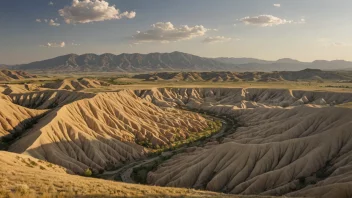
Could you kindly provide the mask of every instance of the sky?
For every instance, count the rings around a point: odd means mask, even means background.
[[[344,59],[352,61],[352,14],[351,10],[352,0],[198,0],[29,0],[14,0],[8,1],[2,0],[0,4],[0,64],[19,64],[51,58],[71,53],[80,54],[90,53],[103,54],[167,52],[179,51],[206,57],[249,57],[270,60],[276,60],[282,58],[291,58],[303,61]]]

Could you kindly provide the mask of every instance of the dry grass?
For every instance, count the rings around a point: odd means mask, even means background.
[[[67,174],[57,170],[58,169],[50,169],[48,166],[46,170],[41,170],[40,168],[28,166],[27,164],[28,159],[22,163],[23,155],[19,155],[19,157],[12,153],[2,152],[2,157],[0,160],[0,197],[13,198],[29,198],[40,197],[45,198],[54,197],[58,198],[65,197],[172,197],[190,197],[194,198],[199,197],[231,197],[238,198],[243,196],[228,195],[224,194],[190,189],[174,188],[168,188],[121,183],[100,179],[90,178]],[[28,157],[32,161],[37,161],[36,159]],[[48,163],[43,161],[38,163]]]

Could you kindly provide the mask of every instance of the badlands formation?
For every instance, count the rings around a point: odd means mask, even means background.
[[[196,133],[208,128],[207,120],[195,113],[187,113],[174,109],[164,110],[138,97],[131,91],[122,91],[115,93],[90,94],[86,93],[63,91],[47,91],[36,93],[10,94],[8,104],[16,107],[7,107],[19,111],[13,114],[15,118],[12,125],[15,125],[24,119],[33,117],[38,114],[47,111],[43,117],[36,124],[30,128],[14,143],[9,148],[10,152],[22,153],[60,165],[76,173],[82,174],[87,168],[91,168],[95,174],[106,169],[120,166],[126,162],[142,158],[150,151],[138,143],[145,142],[153,148],[163,147],[172,143],[177,138],[186,139],[190,133]],[[5,126],[2,133],[8,133],[12,126]],[[40,109],[50,109],[48,110],[30,110],[22,106]],[[11,116],[3,119],[11,121]],[[16,104],[10,103],[11,99]]]
[[[81,78],[79,79],[69,79],[59,80],[55,82],[51,83],[48,83],[43,86],[45,88],[61,90],[77,90],[77,91],[89,88],[98,88],[104,86],[109,86],[109,84],[105,82],[94,79],[85,78]]]
[[[332,80],[345,81],[352,80],[351,72],[329,71],[324,71],[317,69],[306,69],[299,71],[285,71],[263,72],[222,72],[160,72],[145,74],[138,74],[133,76],[133,78],[140,79],[147,81],[167,80],[168,81],[187,81],[191,82],[196,81],[200,82],[204,81],[209,82],[231,82],[246,81],[269,82],[292,81],[305,80],[318,81],[320,82],[324,80]]]
[[[24,79],[35,78],[38,76],[34,75],[33,75],[23,71],[19,71],[5,70],[1,70],[0,73],[0,81],[6,81],[17,80]]]
[[[69,174],[84,174],[89,168],[94,175],[109,170],[114,170],[131,162],[149,159],[148,155],[157,149],[169,146],[178,139],[186,139],[192,135],[205,130],[209,127],[209,119],[199,114],[181,110],[177,107],[187,107],[193,111],[200,110],[236,121],[240,126],[221,138],[211,139],[205,145],[189,148],[165,161],[148,173],[147,182],[152,185],[171,187],[191,188],[230,194],[270,196],[315,197],[352,197],[352,179],[352,142],[350,130],[352,118],[352,110],[338,107],[336,105],[352,102],[352,93],[342,92],[305,91],[284,89],[226,88],[162,88],[145,90],[123,90],[106,93],[89,93],[65,90],[19,91],[7,91],[3,88],[0,100],[2,110],[0,114],[0,139],[4,140],[2,148],[7,150],[0,152],[0,181],[3,188],[10,189],[14,184],[11,178],[27,183],[19,178],[31,178],[34,182],[27,184],[30,189],[41,192],[36,182],[50,187],[52,191],[65,191],[57,186],[67,186],[72,181],[77,181],[72,187],[74,192],[82,194],[102,193],[109,188],[108,194],[127,195],[116,193],[121,191],[130,195],[142,196],[148,188],[150,196],[168,192],[182,193],[196,197],[216,196],[220,197],[228,195],[181,189],[138,186],[75,176]],[[50,184],[49,180],[57,180],[58,184],[54,183]],[[82,190],[94,188],[88,192]]]
[[[352,197],[352,176],[352,138],[350,130],[351,125],[352,110],[330,106],[352,101],[352,93],[314,92],[267,89],[154,89],[137,93],[142,97],[156,104],[170,107],[174,106],[183,105],[236,119],[242,125],[236,131],[221,141],[177,155],[160,166],[148,175],[148,183],[154,185],[202,189],[237,194],[276,195],[324,197]]]

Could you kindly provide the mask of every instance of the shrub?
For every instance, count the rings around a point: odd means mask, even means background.
[[[92,176],[92,170],[89,168],[87,168],[84,172],[84,176],[88,177]]]

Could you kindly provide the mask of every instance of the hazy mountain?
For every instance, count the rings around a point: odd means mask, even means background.
[[[161,53],[139,54],[122,54],[118,55],[110,54],[104,54],[100,55],[92,54],[84,54],[82,55],[70,54],[51,59],[15,66],[16,69],[31,70],[69,71],[122,71],[131,72],[154,71],[192,70],[196,70],[200,71],[228,69],[232,65],[212,59],[201,57],[179,52],[174,52],[170,53]]]
[[[352,69],[352,62],[339,60],[333,61],[327,61],[301,62],[297,60],[286,58],[275,61],[271,61],[249,58],[206,58],[180,52],[173,52],[171,53],[130,54],[124,54],[116,55],[107,53],[102,55],[90,54],[76,55],[78,54],[70,54],[46,60],[14,66],[10,67],[13,69],[42,71],[61,72],[72,72],[79,71],[94,72],[107,71],[130,72],[169,71],[250,71],[261,71],[265,72],[270,71],[299,71],[307,68],[329,70],[348,69]]]
[[[258,59],[252,58],[239,58],[223,57],[219,57],[221,58],[216,58],[214,59],[225,63],[232,64],[236,64],[236,65],[252,63],[263,64],[269,64],[274,62],[276,61],[270,61]]]

